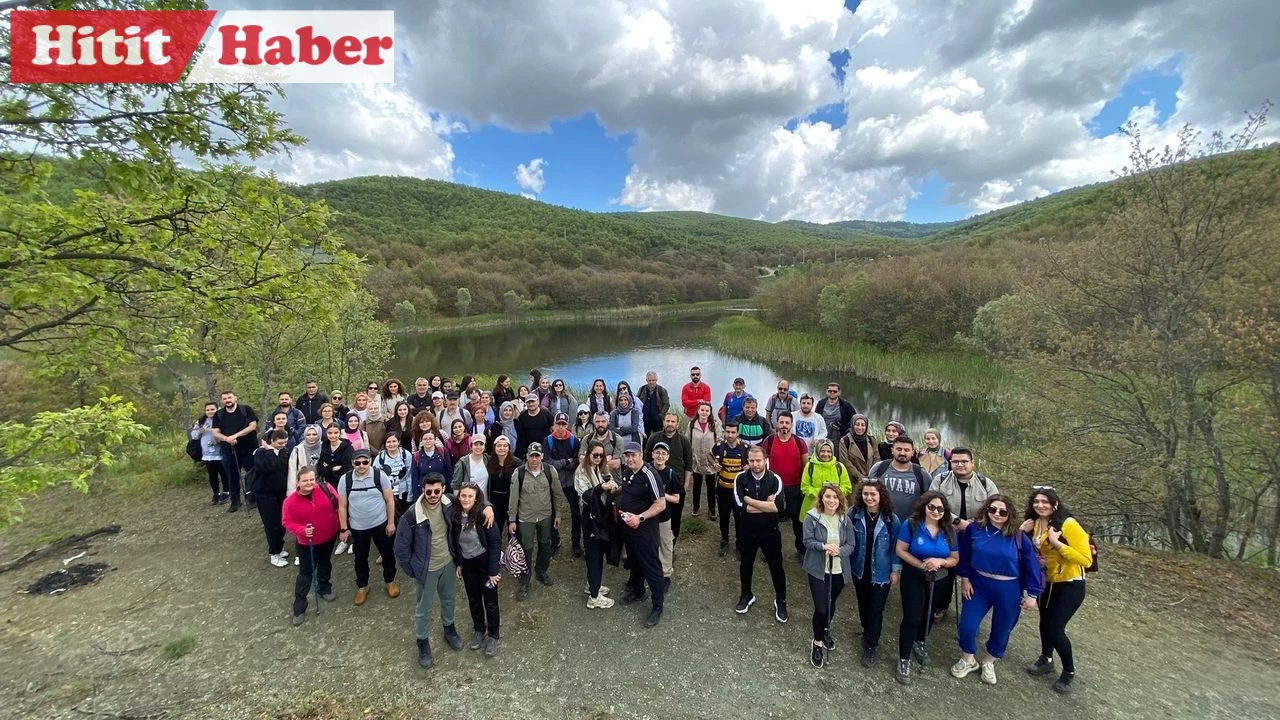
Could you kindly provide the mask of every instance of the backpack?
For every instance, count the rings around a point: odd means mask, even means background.
[[[548,483],[551,506],[552,518],[554,520],[556,516],[555,490],[551,482],[549,474],[546,471],[552,468],[545,467],[541,470],[548,475]],[[526,474],[526,466],[522,464],[516,472],[517,489],[517,493],[522,493],[523,484]],[[516,522],[516,518],[511,518],[511,522]]]
[[[979,481],[984,491],[989,491],[989,479],[985,476],[976,472],[974,474]],[[939,482],[948,477],[949,476],[954,476],[954,471],[949,471],[938,477]]]
[[[337,511],[339,507],[339,500],[336,494],[331,490],[331,486],[327,482],[317,479],[317,486],[329,500],[334,510]]]
[[[929,485],[928,479],[922,468],[917,463],[912,463],[911,468],[919,484],[923,491],[928,489]],[[872,473],[872,478],[877,480],[883,478],[892,464],[892,461],[880,461],[878,469],[873,468]],[[986,487],[984,480],[984,488]]]
[[[354,491],[362,491],[376,489],[380,493],[388,488],[383,484],[380,470],[376,467],[371,466],[374,480],[374,488],[359,488]],[[353,475],[353,471],[350,471],[343,476],[343,480],[345,490],[344,494],[348,496],[353,492],[352,485],[354,480]]]
[[[837,484],[847,473],[842,463],[836,461],[835,465],[837,474]],[[807,466],[807,470],[808,480],[812,483],[814,470],[814,463],[808,461]]]
[[[1084,568],[1086,573],[1092,573],[1097,572],[1099,567],[1098,558],[1098,551],[1097,546],[1093,539],[1092,535],[1077,518],[1076,521],[1080,525],[1082,530],[1085,530],[1088,537],[1088,542],[1090,554],[1090,565]]]
[[[186,446],[186,454],[197,464],[202,463],[203,450],[200,439],[198,437],[189,439]]]

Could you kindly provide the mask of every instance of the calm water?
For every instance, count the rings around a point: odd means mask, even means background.
[[[984,410],[981,403],[948,394],[903,390],[847,374],[810,372],[785,364],[763,364],[720,352],[711,347],[709,332],[715,317],[660,319],[642,322],[575,323],[551,326],[532,326],[404,336],[398,339],[391,373],[411,386],[415,377],[439,374],[458,380],[464,374],[513,376],[513,386],[528,383],[528,370],[536,367],[552,378],[563,378],[570,388],[589,387],[595,378],[604,378],[611,394],[619,380],[626,379],[638,390],[648,370],[654,370],[678,407],[678,390],[689,380],[688,369],[695,364],[703,369],[703,381],[710,385],[717,408],[734,377],[745,378],[747,391],[764,403],[775,390],[778,378],[788,378],[794,390],[822,397],[827,381],[840,382],[846,399],[879,426],[892,419],[904,423],[917,440],[927,426],[941,429],[945,444],[978,443],[996,431],[994,415]]]

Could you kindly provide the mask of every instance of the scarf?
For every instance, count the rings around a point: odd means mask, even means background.
[[[319,459],[323,442],[323,432],[319,425],[312,425],[307,428],[314,428],[317,432],[319,436],[314,444],[305,442],[305,428],[304,431],[304,439],[302,443],[307,466],[315,467]]]
[[[869,447],[871,439],[869,435],[865,432],[859,435],[853,429],[856,425],[858,419],[862,419],[867,427],[869,427],[869,421],[865,415],[858,413],[853,416],[850,422],[850,435],[860,452],[866,457],[870,458],[869,451]]]

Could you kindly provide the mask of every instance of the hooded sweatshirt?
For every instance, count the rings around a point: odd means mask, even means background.
[[[818,443],[801,473],[801,483],[802,501],[800,513],[803,517],[815,504],[818,492],[825,483],[837,484],[845,498],[852,493],[852,482],[849,472],[833,456],[831,460],[825,462],[818,459],[819,450],[824,446],[830,447],[834,452],[834,446],[829,439],[821,439]]]

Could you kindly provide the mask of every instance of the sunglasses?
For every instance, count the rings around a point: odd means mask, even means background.
[[[926,510],[936,513],[944,513],[946,509],[944,506],[938,505],[930,504],[926,506]]]
[[[602,459],[604,457],[602,453],[591,453],[589,458],[596,460]]]
[[[367,389],[372,390],[377,390],[379,386],[375,385],[369,385],[367,388]]]
[[[367,460],[357,460],[352,462],[352,466],[367,466],[371,464],[371,462]]]
[[[1054,487],[1049,485],[1033,485],[1032,488],[1034,490],[1043,490],[1056,491]]]
[[[1006,509],[993,507],[988,509],[989,514],[995,517],[1006,517],[1009,515],[1009,511]]]
[[[442,495],[444,492],[443,488],[439,488],[435,489],[423,489],[423,495],[429,496],[433,496]]]
[[[333,400],[339,400],[343,399],[343,396],[339,395],[335,395],[331,396],[332,401]]]

